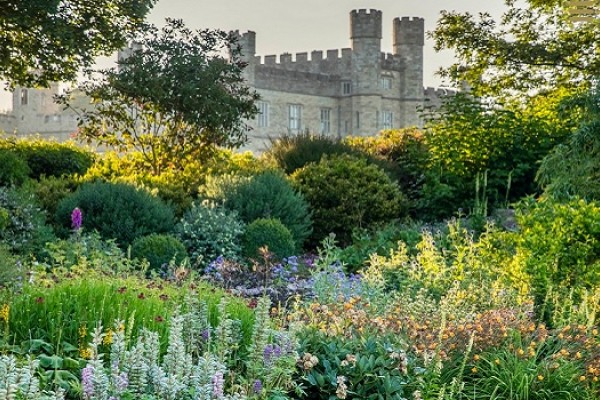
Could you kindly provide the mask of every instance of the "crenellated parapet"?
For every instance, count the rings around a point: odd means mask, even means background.
[[[439,108],[443,103],[444,99],[450,97],[455,96],[458,92],[457,90],[448,88],[438,87],[425,87],[424,90],[424,107],[430,109],[434,110]]]

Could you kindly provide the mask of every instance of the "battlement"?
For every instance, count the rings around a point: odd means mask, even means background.
[[[393,42],[394,47],[401,45],[411,45],[424,46],[425,31],[424,22],[424,18],[416,17],[403,17],[393,19]]]
[[[288,52],[278,55],[254,56],[254,62],[257,65],[262,65],[274,67],[279,67],[287,69],[295,69],[296,66],[309,66],[314,63],[329,63],[350,62],[352,58],[352,48],[343,48],[341,49],[332,49],[324,51],[320,50],[314,50],[310,52],[310,58],[308,52],[302,52],[294,54]]]
[[[352,10],[350,14],[351,39],[370,38],[381,39],[382,35],[382,13],[380,10],[372,9],[369,10],[363,9]]]

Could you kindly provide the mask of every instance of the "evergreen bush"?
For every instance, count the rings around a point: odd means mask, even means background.
[[[369,165],[366,160],[346,155],[330,157],[325,157],[317,164],[310,164],[294,173],[293,178],[300,192],[304,195],[311,207],[313,213],[314,231],[310,243],[314,245],[333,232],[341,244],[346,245],[351,242],[351,235],[354,228],[368,228],[380,223],[388,222],[405,214],[404,197],[398,185],[391,180],[385,172],[375,165]]]
[[[133,186],[121,183],[94,182],[82,185],[77,191],[63,199],[58,206],[56,214],[56,223],[63,228],[63,234],[71,228],[71,213],[75,208],[79,208],[83,215],[83,228],[87,230],[97,230],[104,239],[115,239],[120,246],[126,247],[132,243],[136,238],[153,233],[163,233],[170,232],[174,226],[174,214],[172,209],[158,198],[143,190],[137,189]]]
[[[289,229],[298,247],[302,247],[304,242],[311,232],[311,219],[308,204],[302,195],[295,191],[290,182],[281,173],[274,171],[266,171],[260,174],[247,178],[229,180],[225,179],[221,180],[220,189],[215,191],[214,198],[217,202],[222,202],[227,209],[236,211],[244,222],[249,223],[260,218],[278,218],[282,224]]]
[[[187,255],[185,247],[182,242],[172,235],[162,234],[152,234],[150,235],[138,238],[133,242],[131,250],[131,256],[140,259],[146,259],[149,263],[150,271],[158,271],[162,265],[167,264],[173,260],[176,264],[180,264],[184,260]]]
[[[282,259],[293,255],[295,250],[295,244],[291,233],[278,219],[268,218],[262,218],[254,221],[248,225],[243,237],[243,253],[245,257],[252,259],[260,259],[261,255],[260,248],[265,248],[278,259]]]

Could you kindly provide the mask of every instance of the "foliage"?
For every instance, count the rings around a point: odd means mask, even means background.
[[[257,112],[254,103],[258,95],[245,86],[242,74],[245,63],[241,60],[236,35],[217,30],[193,31],[185,27],[182,20],[168,20],[162,29],[147,25],[131,38],[136,44],[128,56],[120,61],[119,68],[102,71],[101,78],[91,79],[81,88],[97,104],[94,109],[83,112],[79,133],[82,139],[106,145],[118,151],[139,151],[148,169],[153,175],[157,175],[170,164],[181,170],[187,160],[196,158],[205,159],[218,146],[237,147],[245,141],[245,119],[250,119]],[[230,51],[231,59],[227,60],[222,57],[224,51]]]
[[[575,299],[581,298],[584,289],[597,289],[600,285],[600,213],[600,205],[577,198],[565,203],[559,203],[546,198],[536,202],[532,200],[524,202],[516,217],[521,230],[517,240],[517,254],[521,259],[525,269],[531,276],[538,316],[548,322],[552,322],[550,317],[554,307],[569,297],[569,291],[574,290]],[[557,299],[548,298],[550,290],[557,292],[561,296]]]
[[[28,164],[30,171],[29,176],[34,179],[39,179],[43,176],[50,177],[50,176],[59,177],[66,175],[83,175],[94,162],[94,153],[70,142],[62,143],[39,139],[26,139],[16,141],[11,147],[14,145],[14,151],[22,157]]]
[[[258,259],[261,255],[261,248],[265,248],[277,259],[281,259],[293,255],[296,248],[296,246],[290,230],[277,219],[273,218],[260,218],[247,225],[242,240],[243,253],[245,257],[252,259]]]
[[[21,283],[26,277],[25,272],[20,261],[10,251],[7,245],[0,243],[0,288],[4,287],[4,288],[12,286],[12,285]]]
[[[26,161],[12,151],[4,148],[0,148],[0,186],[9,186],[14,185],[18,186],[24,183],[28,176],[30,171]]]
[[[54,392],[49,392],[40,390],[40,383],[37,374],[40,363],[40,361],[35,359],[28,359],[21,365],[17,358],[11,355],[0,355],[0,393],[7,399],[19,398],[35,400],[63,400],[65,392],[61,390]]]
[[[77,190],[81,183],[81,181],[70,176],[56,177],[52,176],[47,177],[43,176],[38,181],[32,180],[28,181],[25,186],[25,190],[31,193],[35,196],[36,201],[48,216],[54,216],[56,212],[59,203],[70,194]]]
[[[529,1],[525,3],[518,3],[512,0],[505,0],[507,9],[498,24],[488,13],[481,13],[478,18],[469,13],[461,13],[454,11],[443,11],[435,29],[432,33],[436,50],[453,49],[457,60],[450,68],[442,70],[442,77],[450,79],[457,86],[466,81],[476,95],[526,93],[532,89],[544,89],[565,86],[589,85],[593,78],[600,75],[600,60],[598,56],[598,44],[600,40],[599,20],[592,18],[589,23],[574,23],[570,21],[571,15],[566,9],[571,3],[559,1]]]
[[[410,200],[415,201],[419,199],[429,161],[429,153],[423,132],[415,128],[380,131],[377,136],[361,137],[347,137],[344,142],[374,157],[379,157],[390,162],[393,166],[393,177],[397,179],[402,191]]]
[[[155,0],[145,0],[132,3],[128,1],[104,1],[92,7],[86,1],[76,0],[65,2],[34,2],[25,4],[14,0],[9,0],[3,4],[0,14],[0,42],[4,43],[0,56],[0,79],[8,81],[11,85],[36,86],[47,86],[52,82],[74,80],[82,67],[88,67],[94,64],[98,55],[109,55],[116,49],[122,48],[126,43],[126,34],[137,29],[154,4]]]
[[[241,253],[241,240],[244,229],[244,223],[240,221],[236,212],[231,212],[225,209],[209,204],[194,204],[191,209],[186,212],[176,229],[178,237],[186,247],[192,263],[195,268],[202,269],[219,256],[233,260],[238,259]]]
[[[395,222],[391,222],[381,227],[377,227],[371,230],[355,230],[352,235],[352,243],[348,246],[340,251],[339,258],[347,270],[354,272],[364,267],[369,259],[374,255],[384,256],[389,254],[390,250],[396,247],[400,241],[406,244],[408,249],[415,249],[416,244],[421,240],[421,231],[418,225],[414,224],[402,224]]]
[[[600,157],[600,87],[596,87],[591,92],[571,98],[567,103],[569,112],[576,111],[578,107],[582,109],[583,118],[575,132],[566,143],[558,146],[543,160],[538,173],[538,181],[545,187],[545,191],[554,197],[565,200],[572,196],[577,196],[589,200],[600,200],[600,165],[598,161]]]
[[[410,390],[413,371],[409,371],[409,360],[403,350],[381,337],[370,337],[366,336],[362,339],[350,339],[339,337],[329,337],[318,331],[308,329],[302,332],[301,352],[317,359],[316,365],[304,362],[300,366],[303,374],[303,378],[307,383],[305,394],[300,398],[313,399],[330,399],[334,398],[359,399],[405,399],[408,395],[412,394]]]
[[[45,216],[35,203],[31,195],[22,191],[0,187],[0,210],[4,210],[9,222],[4,224],[4,228],[0,230],[0,240],[8,245],[12,251],[23,254],[25,254],[38,251],[48,241],[54,238],[51,228],[46,225]]]
[[[117,274],[130,273],[141,268],[138,263],[126,257],[124,251],[119,248],[113,239],[104,241],[97,232],[88,233],[76,232],[68,239],[51,241],[47,243],[44,249],[44,258],[40,260],[40,265],[49,271],[64,271],[72,276],[83,276],[90,271],[111,276]]]
[[[294,190],[290,182],[281,174],[275,171],[266,171],[247,178],[242,178],[227,176],[216,179],[212,186],[212,192],[207,193],[211,199],[218,203],[222,203],[225,208],[236,211],[244,222],[249,223],[260,218],[278,218],[284,226],[289,229],[297,246],[301,248],[305,240],[311,234],[311,218],[308,205],[303,196]]]
[[[295,172],[292,177],[297,187],[309,203],[313,213],[313,225],[314,231],[310,241],[315,244],[333,232],[342,245],[350,243],[352,229],[356,227],[367,228],[402,216],[404,212],[404,198],[397,184],[392,182],[388,176],[379,168],[373,165],[369,165],[364,159],[359,159],[346,155],[324,158],[317,164],[310,164]]]
[[[71,226],[70,213],[77,207],[83,212],[83,229],[97,230],[102,237],[109,239],[115,238],[120,246],[127,246],[137,238],[152,233],[162,233],[172,231],[174,224],[174,217],[172,209],[160,200],[147,192],[126,184],[114,183],[93,182],[84,184],[75,192],[64,199],[59,203],[56,214],[56,222],[66,230]]]
[[[131,256],[141,259],[146,259],[149,263],[150,270],[158,271],[162,265],[167,264],[172,261],[178,266],[187,256],[186,248],[177,238],[171,235],[159,234],[153,234],[138,238],[132,243],[131,252]]]
[[[504,205],[536,192],[537,188],[534,179],[538,167],[537,163],[557,144],[562,142],[571,131],[577,118],[577,112],[561,118],[560,103],[569,94],[563,89],[529,98],[524,105],[508,102],[503,104],[491,100],[487,102],[464,94],[459,94],[445,101],[440,110],[428,121],[425,140],[429,150],[429,166],[422,191],[421,212],[425,215],[437,217],[448,217],[461,208],[468,210],[475,208],[476,184],[479,179],[483,197],[488,199],[490,208]],[[482,176],[485,176],[485,186],[481,186]]]

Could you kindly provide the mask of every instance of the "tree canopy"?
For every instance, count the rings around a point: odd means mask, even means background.
[[[465,81],[469,83],[475,95],[502,95],[520,93],[528,93],[533,90],[561,87],[589,87],[594,78],[600,76],[600,17],[585,23],[574,23],[565,8],[569,3],[562,0],[529,0],[526,7],[520,7],[515,0],[506,0],[507,10],[498,23],[489,14],[483,13],[476,17],[469,13],[443,11],[435,29],[431,34],[436,50],[453,49],[458,60],[455,64],[441,71],[441,75],[457,85]]]
[[[73,81],[81,68],[92,66],[97,55],[107,55],[126,44],[126,35],[137,29],[157,0],[44,0],[2,0],[0,4],[0,80],[7,80],[10,86],[18,85],[29,86],[46,86],[53,81]]]
[[[182,168],[188,157],[201,157],[216,146],[236,147],[245,142],[247,127],[244,121],[253,117],[257,111],[254,102],[259,96],[246,86],[242,73],[246,65],[241,59],[236,35],[218,30],[205,30],[193,31],[185,27],[182,21],[169,19],[162,29],[147,25],[131,38],[135,44],[128,56],[119,62],[119,68],[104,70],[83,85],[82,89],[93,100],[94,108],[83,111],[79,132],[80,137],[89,141],[110,146],[119,151],[135,150],[141,153],[154,174],[159,174],[164,167],[171,166]]]

